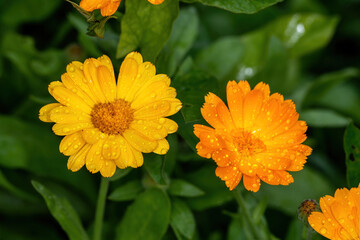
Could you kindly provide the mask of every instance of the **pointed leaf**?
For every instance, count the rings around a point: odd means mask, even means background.
[[[32,181],[33,187],[41,194],[45,201],[52,216],[56,219],[63,229],[67,234],[70,240],[89,240],[89,238],[81,223],[80,219],[78,215],[67,199],[58,196],[53,193],[48,189],[40,183],[36,181]]]
[[[334,111],[326,109],[309,109],[311,110],[306,110],[301,112],[300,117],[302,120],[306,121],[309,126],[314,127],[344,127],[348,125],[350,121],[350,119],[345,117]]]
[[[169,190],[168,188],[169,194],[176,196],[189,197],[195,197],[203,195],[204,193],[202,190],[190,183],[181,179],[172,179],[170,183]]]
[[[143,189],[143,187],[140,181],[141,180],[133,180],[135,181],[130,181],[117,188],[110,194],[108,198],[111,200],[116,201],[124,201],[133,200]]]
[[[164,156],[159,155],[155,154],[147,154],[145,157],[144,163],[144,167],[145,169],[154,181],[158,184],[162,185],[166,185],[167,181],[167,178],[166,173],[164,170],[165,164],[165,160]]]
[[[193,239],[192,238],[194,234],[196,225],[194,217],[191,211],[185,202],[182,201],[178,199],[173,199],[172,203],[172,207],[170,221],[171,227],[177,232],[189,239]]]

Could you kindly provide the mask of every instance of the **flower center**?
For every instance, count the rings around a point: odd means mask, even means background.
[[[242,156],[246,156],[248,157],[258,153],[260,153],[266,150],[266,145],[259,139],[249,132],[243,131],[233,136],[233,140],[235,147],[235,151],[242,155]]]
[[[122,99],[118,99],[113,102],[109,103],[101,103],[95,104],[90,115],[91,115],[91,120],[94,126],[104,133],[111,135],[116,135],[121,134],[127,129],[128,129],[130,124],[133,120],[133,110],[130,106],[130,103]]]

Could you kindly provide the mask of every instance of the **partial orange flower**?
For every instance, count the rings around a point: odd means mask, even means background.
[[[80,7],[89,12],[90,12],[96,9],[100,9],[102,17],[103,16],[110,16],[114,14],[117,10],[120,4],[121,0],[81,0],[80,5]],[[157,5],[157,4],[161,4],[164,0],[147,0],[151,3]]]
[[[217,164],[216,175],[224,181],[231,191],[236,187],[242,178],[246,189],[257,193],[260,187],[260,180],[272,185],[287,185],[293,182],[293,177],[287,172],[301,170],[312,150],[311,148],[300,143],[305,142],[307,126],[304,121],[299,121],[294,103],[290,100],[284,100],[282,95],[275,93],[270,96],[270,90],[268,85],[261,82],[251,91],[248,81],[242,81],[238,83],[229,80],[227,87],[227,98],[228,108],[222,100],[213,93],[209,93],[205,98],[205,102],[201,110],[202,116],[213,128],[202,125],[194,124],[194,133],[200,140],[196,147],[199,155],[206,158],[213,158]]]
[[[127,55],[121,66],[117,83],[112,64],[109,58],[105,55],[97,59],[91,58],[82,63],[77,61],[70,63],[67,67],[67,72],[61,76],[61,81],[50,82],[49,93],[60,103],[52,103],[40,108],[39,119],[45,122],[56,122],[52,129],[56,135],[64,136],[59,146],[60,152],[69,157],[67,167],[72,171],[77,171],[85,165],[88,170],[93,173],[100,172],[103,177],[111,177],[117,168],[136,167],[143,166],[143,153],[149,153],[166,154],[169,148],[169,144],[165,138],[169,134],[177,131],[178,125],[166,117],[174,114],[181,109],[181,103],[176,97],[176,90],[170,86],[170,78],[163,74],[156,74],[155,66],[149,62],[144,62],[141,54],[134,52]]]
[[[320,199],[320,207],[323,212],[312,212],[308,219],[310,226],[316,231],[328,239],[337,240],[360,240],[360,185],[356,188],[352,188],[349,190],[345,188],[337,189],[334,197],[327,195]]]

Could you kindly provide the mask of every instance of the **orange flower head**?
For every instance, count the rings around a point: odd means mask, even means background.
[[[327,238],[335,240],[356,240],[360,239],[360,185],[356,188],[352,188],[349,190],[345,188],[336,190],[334,197],[326,195],[320,199],[320,207],[323,212],[312,212],[308,219],[310,226],[316,231]]]
[[[205,102],[201,110],[202,116],[213,128],[202,125],[194,124],[194,133],[200,140],[196,147],[199,155],[206,158],[213,158],[217,164],[216,175],[224,180],[229,189],[233,190],[238,184],[242,177],[245,189],[256,192],[260,189],[260,180],[272,185],[287,185],[293,182],[293,177],[287,172],[301,170],[312,150],[311,148],[300,143],[305,142],[307,126],[304,121],[299,121],[294,103],[290,100],[284,100],[282,95],[275,93],[270,95],[269,85],[260,82],[252,91],[247,81],[236,82],[231,80],[227,86],[227,107],[221,99],[210,92],[205,98]]]
[[[110,16],[114,14],[117,10],[121,2],[121,0],[81,0],[80,5],[80,7],[89,12],[90,12],[96,9],[100,9],[102,17],[103,16]],[[155,5],[161,4],[164,0],[149,0],[147,1]]]
[[[126,56],[120,68],[117,83],[112,64],[109,58],[105,55],[96,59],[92,58],[88,59],[83,63],[75,61],[67,65],[67,72],[61,76],[61,81],[55,81],[49,84],[49,93],[59,102],[46,105],[40,109],[39,118],[45,122],[56,122],[52,129],[56,135],[64,136],[59,147],[60,152],[69,157],[67,167],[72,171],[77,171],[85,165],[88,170],[93,173],[100,172],[103,177],[112,177],[117,167],[122,169],[128,167],[140,167],[143,163],[143,154],[152,152],[163,155],[169,150],[169,144],[165,138],[168,134],[176,132],[178,127],[176,123],[166,117],[174,114],[180,110],[182,104],[176,97],[176,90],[169,86],[171,81],[168,76],[161,74],[156,74],[155,66],[149,62],[144,62],[140,53],[132,52]]]
[[[117,10],[120,4],[121,0],[81,0],[80,5],[80,7],[89,12],[90,12],[96,9],[100,9],[102,17],[103,16],[110,16],[114,14]]]

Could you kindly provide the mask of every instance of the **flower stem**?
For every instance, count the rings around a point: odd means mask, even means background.
[[[240,188],[237,187],[234,192],[234,195],[239,207],[241,207],[240,208],[247,223],[254,238],[255,239],[260,239],[257,233],[256,227],[254,223],[253,218],[251,217],[249,212],[245,204],[245,202],[243,198],[241,193]]]
[[[96,209],[95,217],[94,230],[93,240],[101,240],[102,227],[105,207],[106,199],[109,183],[109,178],[106,178],[102,177],[101,180]]]

